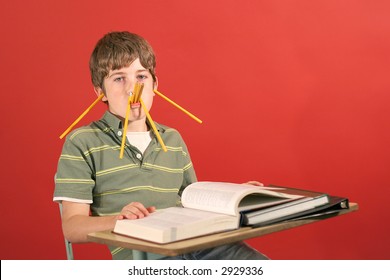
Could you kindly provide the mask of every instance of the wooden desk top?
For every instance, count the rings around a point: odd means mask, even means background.
[[[115,246],[147,252],[169,256],[173,256],[199,250],[213,247],[252,238],[296,227],[337,216],[349,213],[358,210],[358,206],[357,203],[350,203],[350,208],[339,212],[336,214],[292,221],[284,222],[258,228],[244,227],[231,231],[224,232],[198,237],[166,244],[160,244],[124,236],[113,233],[110,231],[104,231],[92,233],[87,236],[89,241],[108,245]]]

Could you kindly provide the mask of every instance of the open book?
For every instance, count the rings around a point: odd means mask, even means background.
[[[246,211],[274,206],[304,198],[303,194],[295,194],[292,192],[287,192],[282,188],[266,187],[262,187],[244,184],[239,184],[216,182],[197,182],[188,186],[182,193],[182,203],[183,207],[172,207],[156,211],[147,217],[135,220],[118,220],[112,232],[133,237],[158,243],[167,243],[222,231],[237,229],[240,225],[242,211]]]

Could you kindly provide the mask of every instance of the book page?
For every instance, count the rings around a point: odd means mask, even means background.
[[[213,233],[236,229],[239,227],[239,218],[235,216],[211,212],[188,208],[176,207],[169,207],[155,212],[146,217],[141,219],[129,220],[125,219],[116,221],[115,228],[112,232],[158,243],[167,243]]]
[[[238,209],[240,212],[243,211],[256,209],[268,207],[276,204],[280,204],[281,201],[286,201],[290,200],[290,198],[286,198],[278,197],[262,194],[254,193],[256,194],[251,194],[244,197],[239,204]],[[254,205],[259,205],[255,207]]]
[[[164,208],[166,209],[159,210],[151,214],[145,218],[134,220],[130,220],[134,223],[152,228],[161,230],[169,228],[177,228],[189,224],[189,220],[193,223],[207,219],[210,219],[215,217],[220,216],[220,214],[212,213],[195,209],[176,207]]]
[[[231,215],[238,215],[238,204],[243,197],[251,193],[264,193],[262,194],[278,197],[286,197],[285,194],[281,194],[277,192],[269,190],[256,186],[244,184],[239,184],[220,182],[197,182],[190,185],[183,191],[182,198],[182,203],[184,207],[197,209]]]
[[[303,196],[288,194],[282,192],[283,188],[275,187],[267,188],[269,187],[262,187],[245,184],[240,184],[221,182],[207,182],[197,182],[190,185],[183,191],[182,198],[182,203],[184,207],[220,213],[230,215],[234,215],[238,216],[241,209],[238,207],[241,200],[246,196],[250,194],[261,194],[265,199],[261,199],[257,198],[258,203],[256,203],[257,208],[266,203],[269,205],[277,204],[282,200],[290,200],[299,198]],[[252,207],[245,205],[244,209],[249,209]],[[274,197],[279,199],[267,199],[267,197]]]

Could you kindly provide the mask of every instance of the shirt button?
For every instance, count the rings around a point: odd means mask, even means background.
[[[141,157],[143,156],[139,153],[135,156],[139,159],[143,158]]]
[[[117,134],[118,136],[122,136],[122,131],[118,131]]]

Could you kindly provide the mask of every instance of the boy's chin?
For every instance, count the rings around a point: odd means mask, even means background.
[[[131,110],[131,117],[130,115],[129,121],[137,121],[145,118],[147,116],[140,110]]]

